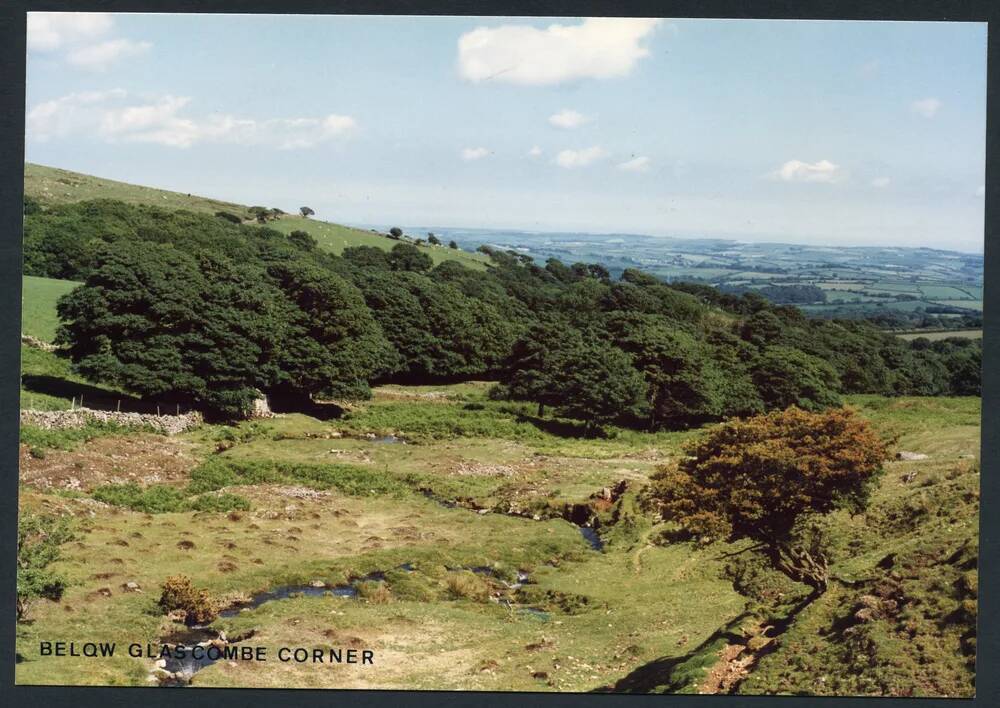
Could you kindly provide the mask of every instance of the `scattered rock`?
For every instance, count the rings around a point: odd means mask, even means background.
[[[134,581],[128,581],[122,585],[122,589],[126,592],[142,592],[140,585]]]
[[[326,583],[323,581],[318,579],[314,579],[309,584],[310,586],[316,588],[322,588],[326,587]]]
[[[896,460],[907,461],[915,461],[929,459],[929,455],[907,451],[899,451],[896,455]]]
[[[516,474],[515,468],[507,465],[492,464],[469,462],[461,462],[454,471],[454,474],[461,476],[510,477]]]

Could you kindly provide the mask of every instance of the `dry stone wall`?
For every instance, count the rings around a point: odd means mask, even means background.
[[[62,429],[83,427],[89,422],[113,423],[120,426],[137,428],[146,427],[163,434],[174,435],[203,424],[202,415],[196,411],[178,415],[163,415],[97,410],[85,408],[77,408],[73,410],[46,411],[34,410],[20,410],[20,425],[29,425],[45,429]]]

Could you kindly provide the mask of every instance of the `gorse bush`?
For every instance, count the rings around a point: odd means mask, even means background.
[[[184,615],[184,622],[189,625],[201,625],[210,623],[218,617],[219,608],[218,604],[209,594],[207,590],[195,588],[190,579],[183,574],[167,577],[163,584],[161,596],[158,602],[159,607],[166,612],[182,611]]]

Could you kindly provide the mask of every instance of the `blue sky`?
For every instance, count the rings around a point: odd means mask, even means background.
[[[309,204],[322,219],[352,224],[454,226],[551,231],[624,232],[853,245],[910,245],[982,251],[985,131],[986,25],[964,23],[872,23],[719,20],[607,20],[514,18],[42,14],[29,16],[26,157],[30,161],[141,184],[291,210]]]

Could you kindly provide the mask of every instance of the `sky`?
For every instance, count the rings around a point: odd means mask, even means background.
[[[979,23],[852,22],[658,19],[30,13],[27,39],[26,160],[112,179],[291,211],[310,205],[324,221],[385,227],[393,225],[727,237],[740,240],[845,245],[924,246],[974,252],[983,251],[987,25]]]

